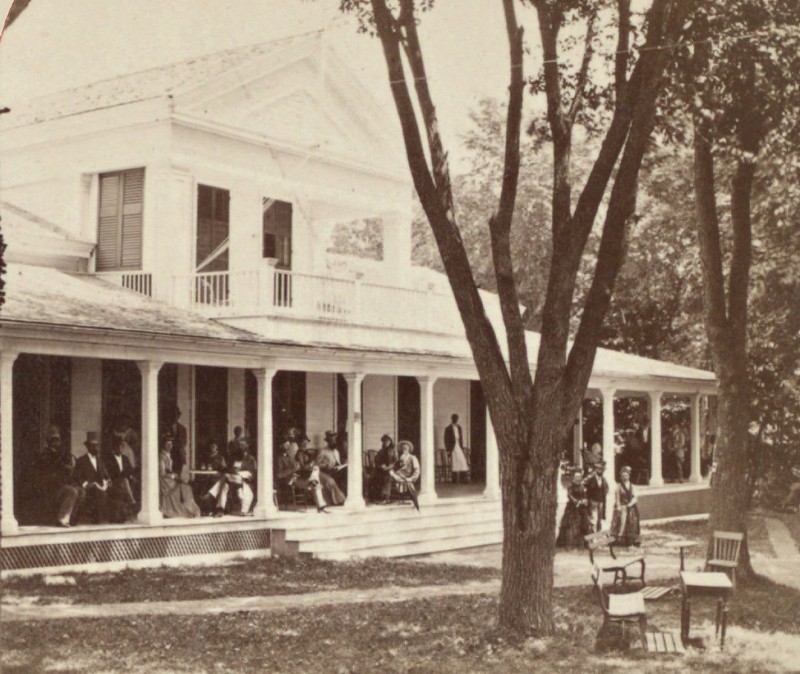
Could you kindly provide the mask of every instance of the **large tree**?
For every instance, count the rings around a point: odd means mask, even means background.
[[[624,256],[627,228],[635,212],[639,170],[654,126],[657,100],[663,88],[664,75],[693,4],[691,0],[653,0],[645,16],[632,15],[630,1],[531,0],[538,19],[538,45],[543,61],[542,79],[535,89],[544,92],[553,158],[553,182],[550,207],[552,253],[542,314],[543,323],[533,378],[511,253],[510,228],[515,210],[520,166],[521,121],[525,89],[523,28],[518,24],[514,0],[501,2],[509,44],[509,94],[505,127],[504,171],[496,209],[487,223],[504,331],[497,333],[487,317],[463,243],[457,217],[447,157],[428,80],[418,28],[420,6],[413,0],[341,0],[341,8],[358,12],[365,30],[374,30],[381,42],[414,185],[434,237],[459,310],[483,388],[499,446],[504,530],[502,583],[499,606],[499,624],[510,629],[548,634],[554,630],[552,599],[558,457],[589,380],[603,322]],[[613,102],[600,147],[583,187],[576,185],[570,170],[574,129],[584,116],[594,117],[604,90]],[[593,276],[574,341],[569,343],[570,314],[578,271],[589,235],[605,198],[607,202]],[[609,50],[612,74],[607,87],[605,73],[595,82],[592,61],[601,24],[610,18],[616,35]],[[562,50],[576,25],[584,28],[583,55],[572,72]]]
[[[765,155],[791,156],[800,129],[800,91],[796,83],[800,65],[800,4],[793,0],[716,0],[704,3],[695,16],[691,32],[693,47],[687,66],[676,70],[678,85],[691,112],[694,171],[695,218],[703,275],[704,319],[719,388],[718,437],[709,529],[747,532],[746,513],[750,498],[749,462],[751,383],[748,370],[748,311],[753,248],[754,191],[759,164]],[[740,575],[744,580],[752,574],[746,537],[740,561]]]

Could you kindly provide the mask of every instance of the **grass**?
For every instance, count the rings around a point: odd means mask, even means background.
[[[98,574],[78,573],[65,575],[75,579],[76,585],[46,585],[43,577],[14,578],[3,581],[3,593],[5,600],[21,597],[35,597],[38,603],[63,602],[91,604],[125,602],[204,599],[222,596],[280,595],[342,589],[361,589],[384,586],[421,586],[487,580],[501,577],[498,570],[463,566],[441,565],[373,559],[340,563],[306,558],[293,559],[277,557],[237,562],[228,565],[178,568],[167,567]]]
[[[215,616],[124,618],[97,620],[67,620],[36,623],[5,623],[1,640],[3,672],[65,671],[78,672],[224,671],[253,672],[510,672],[649,672],[681,670],[738,674],[768,671],[792,671],[792,667],[781,670],[782,658],[800,656],[800,636],[800,620],[800,594],[765,582],[738,590],[731,608],[729,640],[722,654],[715,648],[681,657],[667,656],[644,658],[640,652],[597,654],[594,647],[602,616],[588,587],[557,589],[555,595],[557,634],[550,639],[516,639],[495,630],[496,599],[488,596],[423,599],[395,604],[364,604],[338,608],[292,610],[276,613],[243,613]],[[680,599],[674,595],[648,605],[650,629],[678,629]],[[713,603],[697,601],[693,609],[693,631],[712,618]]]

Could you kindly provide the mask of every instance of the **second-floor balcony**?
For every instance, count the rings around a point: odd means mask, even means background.
[[[272,317],[344,324],[367,327],[419,331],[458,336],[463,335],[463,327],[450,289],[430,282],[423,287],[403,287],[367,281],[355,274],[351,276],[318,275],[276,268],[269,263],[256,270],[203,272],[183,275],[159,275],[137,271],[102,272],[97,275],[131,290],[214,318]]]

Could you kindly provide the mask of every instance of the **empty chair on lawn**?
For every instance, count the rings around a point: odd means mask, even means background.
[[[738,560],[744,535],[743,533],[734,532],[714,531],[708,559],[706,560],[705,571],[723,571],[730,577],[734,588],[736,584],[736,569],[738,565]]]
[[[614,574],[614,586],[620,581],[623,587],[628,580],[639,580],[644,588],[646,584],[645,577],[645,558],[643,554],[618,556],[614,549],[616,545],[616,540],[607,530],[584,536],[588,546],[590,563],[601,571]],[[639,569],[639,576],[629,577],[630,569],[635,569],[637,565]],[[601,551],[608,548],[608,555]]]
[[[623,638],[626,634],[626,625],[630,623],[637,623],[639,628],[641,644],[644,651],[648,652],[646,635],[647,621],[644,595],[641,591],[623,594],[610,594],[604,590],[602,579],[602,569],[595,564],[592,577],[599,603],[604,615],[603,625],[601,631],[609,624],[619,624]]]

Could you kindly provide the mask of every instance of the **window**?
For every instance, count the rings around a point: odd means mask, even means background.
[[[229,212],[230,192],[225,189],[202,185],[198,185],[197,212],[196,267],[197,272],[228,271],[229,224]]]
[[[263,216],[262,220],[263,234],[263,258],[277,258],[276,267],[280,269],[291,269],[292,204],[287,202],[269,198],[263,198],[262,203]]]
[[[138,270],[142,268],[143,202],[144,178],[144,168],[101,174],[99,180],[98,237],[96,267],[98,271],[113,270]]]

